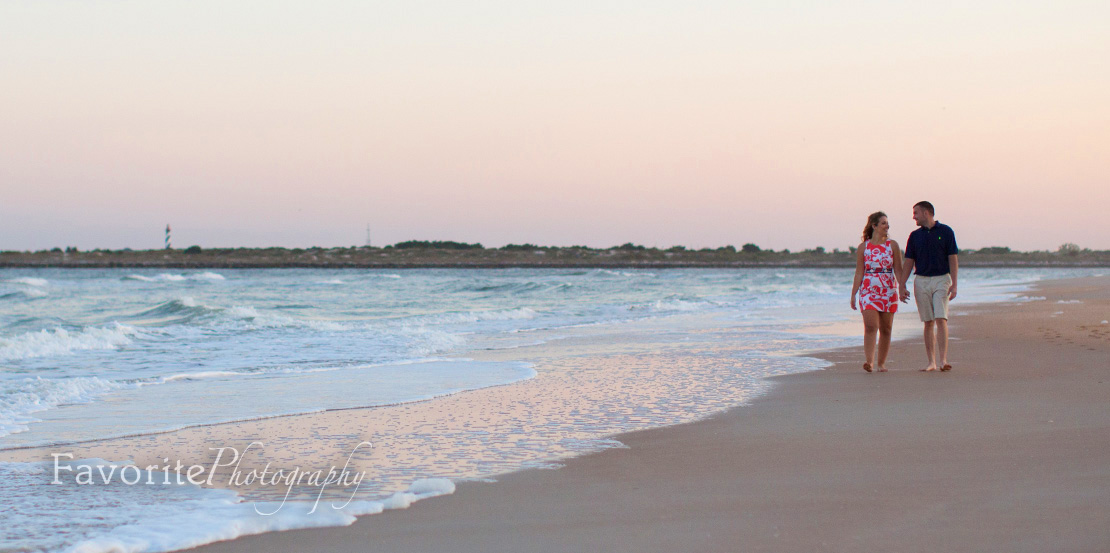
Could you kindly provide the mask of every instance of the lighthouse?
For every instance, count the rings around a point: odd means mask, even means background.
[[[165,230],[165,250],[171,250],[172,248],[171,232],[171,228],[168,223]]]

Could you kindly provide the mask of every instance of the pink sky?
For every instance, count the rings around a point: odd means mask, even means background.
[[[774,249],[854,246],[868,212],[888,211],[896,239],[912,230],[911,205],[928,198],[966,249],[1000,244],[1020,249],[1054,249],[1063,242],[1110,250],[1110,228],[1102,212],[1110,202],[1110,4],[1103,2],[977,2],[967,6],[850,2],[819,8],[791,2],[631,4],[600,2],[536,5],[508,2],[467,6],[449,2],[322,2],[276,8],[273,2],[4,2],[0,12],[0,249],[159,247],[166,222],[174,225],[177,246],[362,245],[370,223],[376,246],[408,239],[459,240],[497,246],[509,243],[715,247],[750,242]]]

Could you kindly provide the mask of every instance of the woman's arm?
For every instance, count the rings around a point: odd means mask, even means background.
[[[864,270],[864,251],[866,247],[866,244],[861,242],[856,251],[856,268],[854,277],[850,303],[852,309],[856,310],[857,295],[862,282]]]
[[[893,267],[894,275],[897,280],[896,281],[899,285],[899,295],[901,295],[901,286],[904,281],[901,276],[902,274],[902,263],[903,265],[902,253],[897,242],[891,239],[891,243],[893,255]],[[902,300],[900,296],[898,300]]]

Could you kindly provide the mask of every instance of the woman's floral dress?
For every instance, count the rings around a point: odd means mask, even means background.
[[[865,242],[864,263],[864,273],[860,291],[860,310],[872,310],[883,312],[895,313],[898,307],[897,282],[893,271],[894,267],[894,257],[890,240],[878,245],[872,244],[870,240]]]

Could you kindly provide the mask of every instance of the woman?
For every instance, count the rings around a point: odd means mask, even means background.
[[[885,212],[875,212],[869,216],[863,232],[862,241],[856,252],[856,268],[852,291],[851,308],[856,311],[857,293],[865,327],[864,340],[865,362],[862,369],[871,373],[875,359],[876,333],[878,333],[878,372],[885,372],[894,316],[898,306],[898,285],[902,263],[902,254],[898,244],[888,237],[889,223]]]

